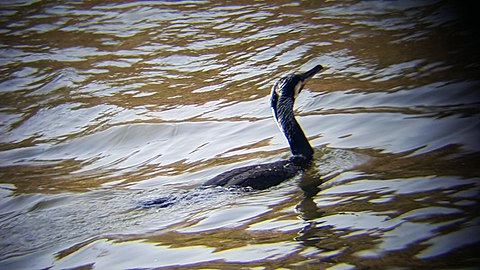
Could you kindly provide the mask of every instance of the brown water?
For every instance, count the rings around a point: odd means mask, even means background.
[[[62,3],[32,0],[0,2],[0,238],[0,269],[126,269],[130,268],[291,269],[435,269],[478,268],[478,251],[480,241],[479,196],[480,187],[479,46],[467,6],[439,1],[233,1],[163,1],[135,2],[73,1]],[[289,147],[270,116],[268,91],[277,78],[289,72],[307,70],[318,63],[328,68],[311,80],[296,102],[297,117],[316,151],[314,165],[304,173],[270,190],[246,192],[216,188],[196,189],[206,180],[231,168],[289,157]],[[188,198],[166,208],[140,208],[145,200],[186,193]]]

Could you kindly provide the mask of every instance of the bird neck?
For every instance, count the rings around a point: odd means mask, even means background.
[[[297,121],[294,115],[293,111],[294,99],[290,97],[286,97],[280,96],[276,107],[275,114],[277,121],[288,141],[290,146],[291,151],[294,156],[299,155],[303,156],[307,161],[311,160],[313,156],[313,150],[301,127]]]

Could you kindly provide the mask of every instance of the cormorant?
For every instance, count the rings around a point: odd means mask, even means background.
[[[313,150],[302,129],[294,117],[293,108],[295,99],[301,91],[308,80],[321,70],[322,66],[318,65],[305,73],[293,74],[288,75],[278,80],[272,88],[271,95],[271,105],[274,118],[280,128],[286,137],[289,143],[291,151],[293,155],[288,159],[275,162],[237,168],[220,174],[204,183],[203,187],[213,186],[236,187],[247,187],[258,190],[265,189],[277,185],[286,180],[294,176],[300,171],[307,167],[312,159],[313,155]],[[199,195],[193,192],[173,195],[142,202],[142,207],[167,207],[176,203],[180,200],[192,198]]]
[[[286,160],[238,168],[223,173],[207,181],[203,186],[248,187],[260,190],[274,186],[292,177],[309,165],[313,155],[313,150],[301,127],[295,119],[293,111],[293,106],[296,98],[310,78],[324,68],[320,64],[305,73],[291,74],[281,78],[276,82],[272,88],[271,95],[271,106],[273,115],[275,120],[287,139],[293,156]]]

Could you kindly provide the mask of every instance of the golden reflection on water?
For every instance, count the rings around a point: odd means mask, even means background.
[[[269,1],[259,2],[159,1],[106,3],[97,1],[62,3],[38,1],[0,2],[0,220],[3,234],[0,243],[0,268],[24,269],[57,268],[233,268],[349,269],[354,268],[461,268],[478,266],[478,199],[479,75],[478,32],[470,24],[468,7],[444,1]],[[327,68],[308,83],[296,101],[298,118],[315,149],[315,164],[303,174],[272,189],[259,192],[195,189],[209,178],[228,169],[289,157],[287,145],[271,118],[268,97],[271,85],[282,75],[311,68],[318,63]],[[187,197],[176,205],[163,209],[140,209],[141,201],[170,195]]]

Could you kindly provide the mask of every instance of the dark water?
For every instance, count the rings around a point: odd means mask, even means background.
[[[254,269],[474,269],[479,266],[480,221],[478,217],[480,184],[479,53],[473,6],[446,1],[231,1],[155,1],[141,2],[67,1],[63,2],[18,0],[0,2],[0,269],[127,269],[131,268]],[[270,116],[268,91],[277,78],[289,72],[307,70],[318,63],[328,68],[309,82],[296,101],[297,117],[316,151],[314,167],[270,190],[246,192],[220,189],[194,189],[208,179],[230,168],[288,158],[288,145]],[[163,209],[138,207],[144,200],[187,193],[192,198]]]

